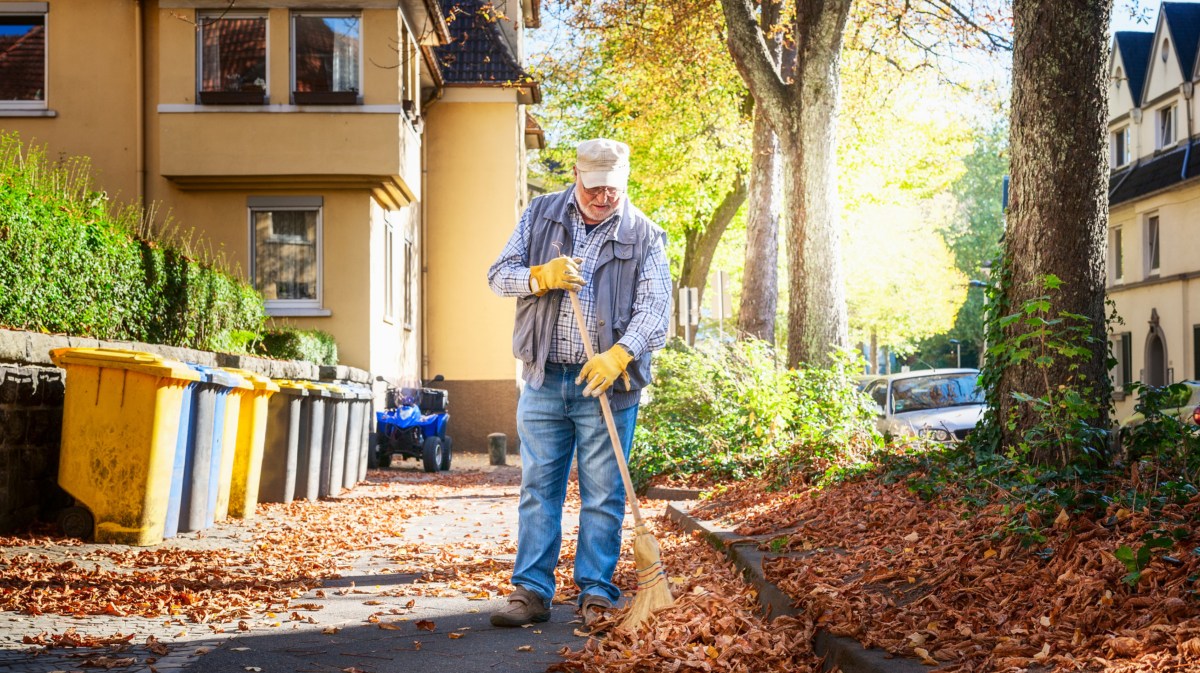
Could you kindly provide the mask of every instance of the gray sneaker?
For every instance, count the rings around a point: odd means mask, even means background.
[[[533,623],[549,621],[550,617],[550,610],[539,596],[522,586],[517,586],[513,592],[508,596],[506,606],[491,615],[490,620],[492,625],[503,627],[518,627]]]

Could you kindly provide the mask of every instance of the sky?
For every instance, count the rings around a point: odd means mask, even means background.
[[[1156,0],[1115,0],[1112,12],[1112,20],[1110,24],[1110,32],[1129,31],[1154,31],[1160,2]]]

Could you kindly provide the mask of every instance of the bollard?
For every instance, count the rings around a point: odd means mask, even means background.
[[[488,435],[490,459],[490,465],[506,465],[507,436],[503,433],[492,433]]]

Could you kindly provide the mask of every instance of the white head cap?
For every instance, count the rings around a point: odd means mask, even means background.
[[[578,145],[576,167],[580,180],[585,188],[593,188],[601,186],[613,187],[625,192],[630,172],[630,149],[625,143],[603,138],[584,141]]]

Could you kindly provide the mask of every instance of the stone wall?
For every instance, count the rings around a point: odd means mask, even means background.
[[[27,366],[0,365],[0,533],[6,533],[29,524],[47,510],[67,504],[56,483],[64,392],[64,377],[61,369]]]

